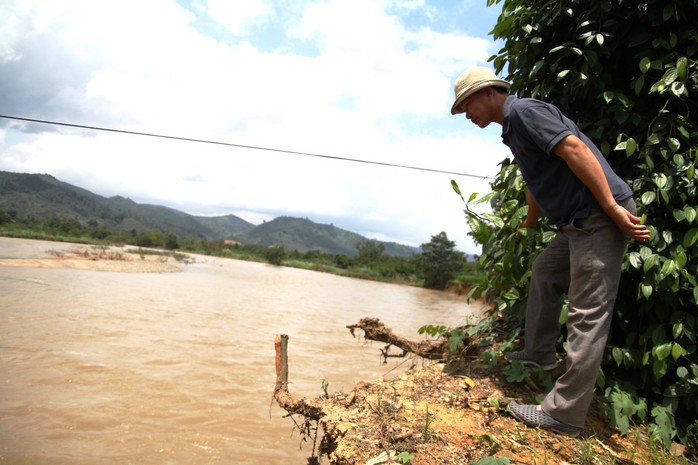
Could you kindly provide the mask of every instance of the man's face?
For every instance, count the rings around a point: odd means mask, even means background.
[[[492,90],[488,88],[482,89],[470,96],[461,103],[460,107],[466,117],[481,128],[487,127],[492,121],[490,98]]]

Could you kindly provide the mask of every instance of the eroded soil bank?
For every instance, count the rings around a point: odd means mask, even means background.
[[[313,399],[303,399],[320,411],[318,446],[308,463],[328,463],[332,465],[402,463],[430,465],[486,463],[494,465],[503,463],[536,465],[545,464],[695,464],[686,455],[696,453],[676,444],[670,452],[651,445],[645,428],[634,428],[626,437],[608,427],[608,422],[599,412],[597,404],[592,409],[583,432],[578,438],[571,438],[523,425],[508,415],[507,406],[511,400],[528,403],[537,403],[535,398],[544,392],[530,380],[522,383],[511,383],[502,376],[500,367],[485,366],[474,357],[447,364],[410,356],[408,362],[415,365],[412,369],[392,379],[382,379],[372,383],[360,383],[350,392],[323,395]],[[313,423],[296,414],[294,420],[308,435],[306,444],[312,444]]]

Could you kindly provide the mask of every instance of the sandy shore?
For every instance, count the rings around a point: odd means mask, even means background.
[[[141,273],[161,273],[182,271],[184,265],[170,255],[151,253],[147,250],[144,254],[139,249],[128,246],[98,246],[55,243],[37,241],[37,243],[47,244],[47,248],[41,252],[29,252],[28,256],[18,257],[0,258],[0,266],[13,267],[56,268],[114,272]],[[3,243],[17,241],[18,239],[0,238]]]

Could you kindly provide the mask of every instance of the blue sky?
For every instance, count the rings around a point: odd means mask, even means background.
[[[487,65],[487,59],[500,48],[488,34],[496,22],[500,7],[486,8],[486,1],[354,0],[301,1],[281,0],[203,0],[95,1],[5,0],[0,5],[0,114],[199,139],[491,177],[508,152],[501,143],[499,126],[481,130],[460,116],[450,116],[454,79],[467,67]],[[122,195],[139,202],[165,205],[196,215],[234,214],[256,224],[282,215],[301,217],[351,230],[367,237],[418,246],[443,230],[464,252],[479,253],[469,237],[462,203],[449,184],[454,178],[465,193],[488,191],[486,179],[270,151],[125,135],[0,119],[0,171],[46,173],[104,196]]]

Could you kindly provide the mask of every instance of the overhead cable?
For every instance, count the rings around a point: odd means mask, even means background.
[[[391,167],[462,176],[483,179],[493,179],[489,176],[485,176],[421,167],[351,158],[283,149],[273,148],[202,139],[134,131],[61,122],[5,115],[0,115],[1,118],[27,122],[53,125],[98,131],[117,133],[123,134],[167,139],[198,143],[217,145],[274,152],[302,156],[369,164]]]

